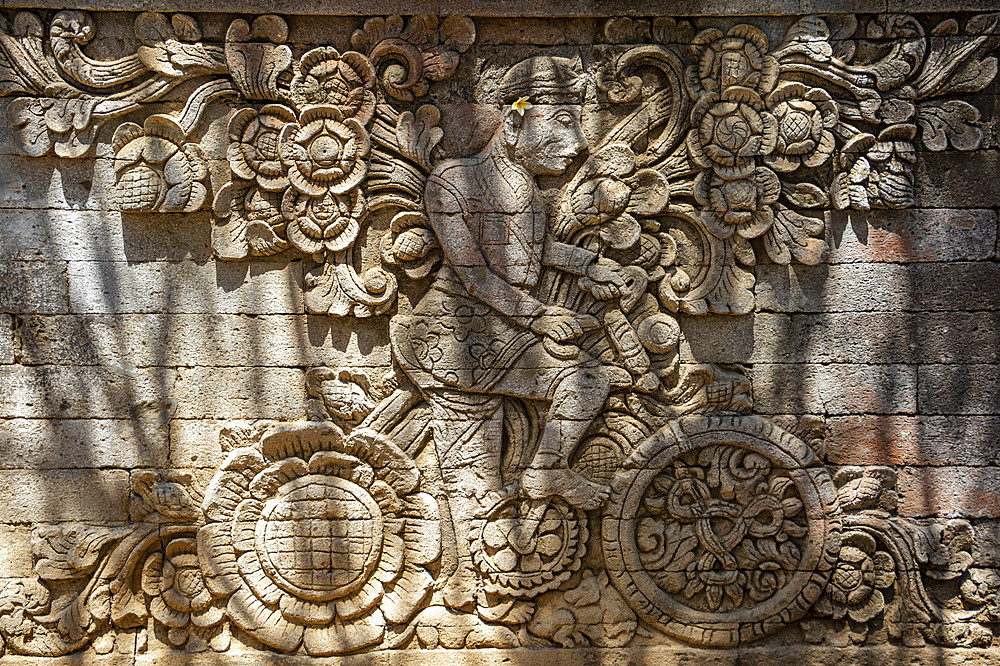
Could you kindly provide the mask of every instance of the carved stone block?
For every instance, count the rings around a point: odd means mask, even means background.
[[[821,16],[750,3],[760,17],[647,17],[630,5],[618,16],[490,18],[499,9],[473,1],[467,18],[446,2],[439,16],[324,16],[217,13],[8,10],[0,18],[0,90],[7,127],[0,142],[7,166],[0,178],[0,459],[0,628],[0,659],[96,654],[130,663],[179,663],[200,652],[206,663],[379,652],[387,659],[441,659],[426,651],[499,648],[505,661],[587,659],[781,660],[877,659],[896,649],[915,662],[935,655],[995,662],[1000,605],[997,439],[998,160],[995,100],[1000,13],[887,14],[882,4]]]

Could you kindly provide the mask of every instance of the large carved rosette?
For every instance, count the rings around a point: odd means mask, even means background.
[[[419,490],[420,475],[413,461],[386,439],[364,430],[346,439],[337,427],[327,424],[272,429],[264,435],[258,447],[243,447],[233,450],[211,483],[203,505],[207,524],[198,531],[199,554],[209,589],[228,598],[227,612],[233,623],[266,644],[287,652],[301,646],[311,655],[340,654],[380,644],[388,623],[406,623],[430,594],[432,579],[424,565],[436,560],[440,551],[440,528],[434,499]]]
[[[757,417],[687,417],[670,423],[636,448],[612,481],[612,496],[605,513],[602,532],[604,554],[612,582],[641,617],[670,635],[702,645],[727,646],[762,637],[801,617],[818,598],[834,570],[840,545],[840,522],[833,479],[804,442]]]

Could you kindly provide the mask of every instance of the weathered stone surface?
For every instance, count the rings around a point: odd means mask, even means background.
[[[292,314],[302,312],[299,264],[293,263],[283,269],[277,268],[267,262],[211,262],[200,264],[157,262],[141,263],[74,261],[68,263],[69,299],[72,312],[121,314],[136,313],[239,313],[249,311],[260,314]]]
[[[944,467],[901,468],[899,473],[900,515],[917,517],[936,516],[978,518],[1000,518],[1000,472],[994,467],[968,467],[950,466]]]
[[[127,361],[116,365],[83,367],[0,365],[0,384],[4,390],[0,392],[0,418],[121,418],[145,404],[158,404],[168,400],[174,381],[174,370],[161,368],[153,369],[136,369],[127,365]]]
[[[988,364],[970,365],[927,365],[919,367],[919,407],[922,412],[932,414],[996,414],[1000,403],[1000,365]]]
[[[827,420],[827,459],[834,465],[945,466],[949,465],[972,466],[998,466],[1000,462],[1000,416],[890,416],[856,415],[831,418]]]
[[[757,266],[757,309],[786,312],[880,311],[906,310],[911,311],[996,310],[1000,305],[1000,265],[993,262],[954,262],[946,265],[934,263],[894,264],[847,264],[815,267],[767,265]]]
[[[26,313],[30,312],[49,313],[68,312],[68,288],[66,264],[62,262],[12,261],[0,261],[0,310],[12,313]]]
[[[670,19],[638,4],[559,0],[520,11],[481,1],[341,8],[340,0],[238,16],[207,3],[149,12],[7,11],[0,24],[0,232],[0,487],[12,489],[0,504],[0,659],[139,664],[350,663],[887,663],[991,663],[1000,634],[1000,474],[1000,383],[996,69],[1000,15],[953,11],[945,0],[916,0],[938,14],[886,14],[889,5],[805,2],[742,6],[681,2]]]
[[[833,312],[820,314],[791,314],[758,313],[755,317],[738,319],[723,316],[681,317],[680,323],[685,339],[681,347],[682,358],[689,361],[718,363],[767,362],[778,357],[787,363],[994,363],[1000,360],[1000,317],[995,312],[913,313],[879,312]]]
[[[169,448],[168,424],[170,411],[168,406],[147,404],[132,409],[134,417],[130,419],[0,419],[0,468],[21,469],[101,468],[112,467],[127,469],[142,467],[167,467]]]
[[[172,394],[177,405],[176,418],[193,418],[278,419],[292,420],[305,417],[305,373],[300,369],[277,368],[225,368],[196,367],[178,369],[176,383]]]
[[[0,225],[4,230],[5,241],[0,247],[0,260],[95,261],[140,262],[161,260],[174,261],[186,260],[207,261],[211,256],[209,217],[205,214],[193,214],[189,217],[163,216],[155,220],[133,215],[123,215],[117,211],[0,209]]]
[[[10,315],[0,314],[0,364],[6,364],[13,363],[14,359],[14,343],[12,319]]]
[[[905,365],[821,364],[794,364],[760,363],[754,365],[752,371],[755,410],[761,413],[780,414],[791,413],[856,414],[872,413],[879,414],[914,413],[917,408],[917,367]]]
[[[25,316],[20,318],[16,333],[23,364],[103,365],[126,359],[136,366],[284,366],[353,365],[359,367],[384,368],[390,364],[389,343],[384,327],[371,320],[360,320],[350,327],[332,327],[328,321],[302,315],[188,314]]]
[[[833,212],[827,231],[827,242],[830,249],[825,263],[948,261],[965,261],[986,260],[994,257],[997,237],[997,215],[995,210],[966,208],[964,200],[960,209],[910,209],[899,211],[863,211]]]
[[[30,527],[23,525],[0,525],[0,574],[0,579],[9,578],[27,577],[31,575],[33,563],[31,553],[30,536],[31,532]]]
[[[917,169],[917,192],[916,205],[922,208],[951,208],[963,207],[976,208],[1000,206],[1000,193],[996,185],[996,175],[1000,170],[1000,151],[984,150],[970,154],[954,151],[926,154]]]
[[[68,521],[90,521],[110,523],[125,521],[128,515],[129,472],[125,470],[49,470],[45,471],[19,470],[0,470],[0,487],[5,488],[5,500],[0,506],[0,523],[38,523]],[[79,500],[87,497],[85,503]]]

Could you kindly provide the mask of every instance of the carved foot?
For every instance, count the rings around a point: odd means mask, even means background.
[[[599,508],[607,501],[610,488],[590,481],[581,475],[566,467],[560,468],[527,468],[521,478],[521,486],[528,497],[534,500],[542,500],[554,497],[560,497],[574,507],[581,510],[590,510]]]
[[[446,606],[458,610],[472,611],[476,606],[475,598],[476,586],[476,577],[474,572],[469,568],[460,565],[459,569],[449,578],[442,591],[443,600]]]

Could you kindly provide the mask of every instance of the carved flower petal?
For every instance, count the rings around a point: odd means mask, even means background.
[[[308,473],[305,461],[299,458],[287,458],[273,463],[256,475],[250,485],[250,491],[255,498],[263,501],[269,499],[282,484],[299,477],[304,476]]]
[[[200,564],[207,586],[216,594],[223,595],[232,593],[239,583],[239,576],[235,552],[231,544],[228,524],[220,523],[212,523],[199,529],[197,537],[199,545],[200,559]]]
[[[375,577],[371,577],[359,591],[336,601],[336,608],[338,617],[344,619],[352,619],[371,608],[376,604],[383,595],[384,590],[382,582]]]
[[[200,592],[195,597],[190,600],[190,605],[193,612],[203,612],[207,608],[208,608],[212,601],[212,596],[206,588],[202,588]]]
[[[695,164],[703,169],[711,168],[711,163],[704,151],[701,140],[698,135],[697,130],[691,130],[687,137],[686,144],[690,157]]]
[[[245,588],[240,588],[230,598],[228,604],[228,615],[234,623],[271,647],[284,651],[291,651],[298,647],[302,639],[303,627],[286,620],[279,609],[266,606],[255,595]]]
[[[833,153],[835,146],[835,139],[832,132],[823,130],[820,142],[813,153],[804,159],[804,165],[811,168],[819,166],[826,162]]]
[[[177,145],[170,141],[160,137],[152,136],[146,136],[145,144],[143,146],[142,154],[144,159],[151,164],[158,164],[164,162],[175,154],[180,149]]]
[[[157,596],[161,590],[163,563],[163,557],[161,553],[157,552],[151,555],[144,563],[141,575],[141,587],[144,592],[151,596]]]
[[[833,611],[833,607],[830,598],[828,594],[823,594],[816,602],[813,607],[814,610],[821,615],[832,615]]]
[[[227,156],[230,168],[237,177],[247,180],[253,180],[256,174],[247,161],[241,144],[237,143],[231,143],[227,148]]]
[[[255,499],[247,498],[238,506],[233,519],[231,532],[232,544],[238,554],[254,550],[256,524],[260,517],[263,506],[261,502]]]
[[[403,539],[397,534],[387,533],[383,535],[383,544],[381,558],[378,569],[373,576],[383,582],[390,582],[398,576],[402,569],[405,550]]]
[[[241,555],[238,561],[238,567],[243,578],[253,592],[261,599],[269,604],[277,603],[285,594],[281,591],[264,571],[255,551]]]
[[[895,567],[895,563],[892,557],[889,553],[882,551],[876,551],[873,556],[875,568],[875,577],[874,584],[877,588],[886,589],[895,583],[896,578]]]
[[[315,602],[303,599],[287,594],[282,594],[279,605],[281,611],[285,617],[300,624],[313,625],[321,625],[330,622],[334,616],[334,604],[323,602]]]
[[[386,585],[384,596],[379,606],[388,621],[394,623],[406,623],[433,592],[434,578],[422,567],[413,567],[407,566],[398,580],[390,585]]]
[[[231,452],[223,464],[220,472],[214,477],[205,493],[202,509],[207,520],[227,521],[233,514],[237,506],[245,497],[253,473],[263,468],[266,464],[259,451],[248,448],[240,448]]]
[[[216,625],[224,619],[225,615],[222,609],[217,606],[211,606],[199,612],[192,613],[191,618],[191,622],[198,627],[210,627]]]
[[[866,622],[872,620],[882,612],[885,606],[883,594],[878,590],[874,590],[861,605],[848,608],[848,614],[855,622]]]
[[[227,128],[230,141],[239,143],[245,139],[246,131],[253,121],[257,120],[257,113],[251,108],[240,108],[231,118]]]
[[[261,124],[266,128],[278,131],[282,130],[285,126],[296,122],[296,117],[293,111],[284,105],[278,104],[268,104],[261,108],[258,118]]]
[[[184,613],[189,613],[192,609],[191,599],[186,596],[181,594],[175,588],[171,588],[164,591],[161,596],[169,608]]]
[[[304,175],[297,164],[289,167],[288,176],[290,184],[297,190],[309,196],[322,196],[328,189],[326,186],[315,183],[310,180],[308,176]]]
[[[348,222],[347,226],[338,234],[333,238],[324,240],[323,244],[327,250],[332,252],[342,250],[347,248],[356,240],[360,230],[360,225],[357,219],[352,216],[347,218]]]
[[[708,210],[701,210],[701,221],[711,233],[721,239],[725,239],[731,237],[735,231],[735,227],[725,222],[722,215],[714,211]]]
[[[304,218],[297,218],[290,221],[286,228],[286,235],[289,241],[297,248],[308,254],[313,254],[321,252],[324,248],[324,244],[318,240],[305,233],[302,228]]]
[[[417,509],[416,513],[417,517],[407,517],[405,529],[406,559],[417,564],[427,564],[438,558],[441,552],[441,525],[438,515],[438,506],[435,498],[427,493],[419,493],[406,499],[408,506]]]
[[[150,604],[150,611],[154,618],[165,626],[179,628],[185,626],[189,620],[189,614],[172,608],[165,602],[163,598],[156,596],[151,599]]]
[[[385,619],[380,610],[376,609],[370,614],[347,624],[338,620],[325,627],[310,627],[305,630],[304,645],[307,653],[312,656],[320,656],[347,653],[380,643],[385,630]]]
[[[779,172],[788,173],[797,169],[801,163],[801,159],[797,156],[787,156],[778,151],[764,157],[764,162],[770,167]]]
[[[636,219],[626,212],[616,219],[602,225],[600,235],[603,241],[612,248],[622,250],[631,248],[639,241],[641,233],[641,226]]]
[[[283,191],[289,186],[289,179],[285,174],[277,175],[269,175],[265,173],[257,173],[256,178],[257,182],[263,189],[274,192]],[[266,164],[270,166],[271,162]]]
[[[753,213],[749,223],[739,225],[737,232],[739,236],[749,239],[758,237],[762,235],[770,229],[774,222],[774,214],[772,209],[768,205],[762,209]]]

